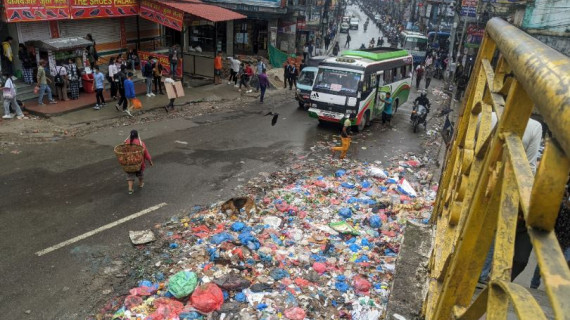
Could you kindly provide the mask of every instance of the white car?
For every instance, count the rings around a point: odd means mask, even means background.
[[[346,32],[347,34],[350,28],[349,24],[345,22],[343,22],[340,27],[340,31],[341,33]]]
[[[355,18],[352,18],[350,21],[350,29],[354,29],[358,30],[359,26],[359,20]]]
[[[374,17],[374,19],[377,23],[378,22],[381,20],[381,16],[378,14],[377,13]]]

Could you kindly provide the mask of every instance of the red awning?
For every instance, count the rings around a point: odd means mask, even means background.
[[[209,4],[205,4],[198,0],[184,0],[175,2],[171,1],[158,1],[166,5],[184,12],[212,22],[216,22],[234,20],[243,19],[247,18],[246,16],[228,9]]]

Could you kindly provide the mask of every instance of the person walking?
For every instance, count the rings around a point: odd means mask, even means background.
[[[11,36],[7,36],[3,42],[2,43],[2,64],[1,62],[2,69],[2,73],[5,77],[9,75],[13,76],[13,54],[12,47],[11,47],[13,39]]]
[[[22,68],[23,78],[24,82],[29,85],[33,84],[34,80],[33,79],[33,72],[34,64],[33,59],[25,45],[20,43],[19,46],[18,56],[22,64]]]
[[[153,92],[152,93],[153,72],[153,56],[149,56],[146,63],[145,63],[143,67],[142,74],[145,79],[146,89],[146,96],[149,97],[155,96]]]
[[[435,72],[434,66],[432,65],[428,66],[430,67],[426,67],[425,72],[425,89],[429,89],[428,88],[433,77]]]
[[[382,124],[388,123],[388,125],[390,125],[393,112],[392,107],[392,102],[391,93],[387,91],[385,99],[379,98],[377,99],[385,103],[384,108],[382,112]]]
[[[344,47],[346,48],[350,48],[350,45],[351,37],[349,33],[347,33],[345,45]]]
[[[241,80],[239,88],[239,91],[241,91],[242,84],[244,86],[247,91],[245,92],[248,93],[253,92],[250,88],[249,83],[250,80],[253,75],[253,70],[248,62],[246,64],[241,76]]]
[[[68,64],[66,65],[65,66],[69,83],[70,98],[73,100],[77,100],[79,97],[79,73],[76,64],[74,63],[72,58],[68,58]]]
[[[116,110],[125,112],[125,110],[127,110],[128,105],[127,99],[125,95],[125,90],[124,83],[127,78],[127,72],[126,74],[127,67],[123,65],[122,65],[119,72],[115,75],[116,82],[120,96],[120,97],[115,106]]]
[[[58,103],[53,99],[51,89],[48,84],[48,80],[45,69],[46,65],[46,61],[44,59],[40,59],[37,74],[37,87],[39,87],[38,105],[44,105],[43,100],[44,94],[47,93],[48,95],[48,99],[50,104],[54,104]]]
[[[467,87],[469,79],[465,75],[460,77],[457,86],[456,95],[454,99],[456,101],[462,100],[461,99],[462,97],[464,92]]]
[[[235,88],[236,87],[238,87],[238,74],[240,70],[240,68],[241,62],[238,60],[232,57],[227,57],[227,58],[230,62],[230,76],[228,80],[228,85],[230,85],[233,80]]]
[[[90,66],[93,69],[95,67],[99,57],[97,51],[95,47],[96,43],[91,34],[87,34],[85,38],[93,43],[86,48],[88,59]]]
[[[181,58],[181,52],[179,44],[175,44],[174,46],[170,48],[169,53],[169,57],[168,55],[170,66],[170,73],[172,77],[172,79],[176,79],[177,75],[177,71],[178,63]]]
[[[263,70],[266,70],[266,66],[260,57],[257,60],[256,68],[255,72],[257,76],[256,91],[257,92],[259,92],[260,88],[259,77],[263,72]]]
[[[96,92],[96,99],[97,103],[92,109],[99,110],[105,105],[105,101],[103,96],[104,84],[105,77],[104,76],[99,70],[99,66],[95,66],[94,69],[95,70],[93,88]]]
[[[324,39],[325,49],[325,51],[329,51],[328,50],[330,43],[331,39],[330,34],[327,34]]]
[[[123,111],[132,117],[132,112],[134,111],[133,106],[133,99],[135,99],[136,95],[134,87],[134,84],[132,80],[133,73],[129,72],[126,79],[125,79],[123,84],[124,88],[125,98],[125,102],[127,102],[127,108],[123,107]]]
[[[16,88],[11,77],[12,77],[12,74],[8,73],[6,74],[7,78],[3,89],[4,109],[4,114],[3,119],[12,119],[13,115],[11,114],[10,110],[11,104],[16,112],[16,119],[28,119],[24,115],[18,103],[16,98],[17,94]]]
[[[340,50],[339,43],[337,42],[335,42],[335,44],[333,48],[333,56],[338,56],[338,54]]]
[[[124,142],[124,144],[128,144],[133,145],[133,144],[142,146],[144,151],[144,155],[140,170],[136,172],[132,173],[127,173],[128,191],[129,195],[132,195],[134,192],[134,182],[135,178],[138,178],[139,182],[138,186],[141,190],[144,186],[144,172],[146,165],[146,161],[153,167],[153,163],[149,152],[144,142],[140,138],[137,130],[132,130],[129,137]]]
[[[424,68],[422,64],[421,64],[419,65],[418,65],[415,71],[416,75],[416,89],[419,90],[420,83],[423,77],[425,69]]]
[[[262,103],[264,102],[264,98],[266,91],[266,90],[269,86],[269,82],[268,78],[266,74],[266,70],[265,67],[259,75],[258,74],[259,82],[259,86],[261,90],[260,99],[260,103]]]
[[[307,60],[309,56],[309,42],[307,42],[309,41],[305,42],[305,44],[303,48],[303,58],[305,61],[309,61]]]
[[[314,56],[314,46],[312,42],[309,42],[308,47],[308,56],[309,58],[313,56]]]
[[[68,101],[69,99],[67,95],[67,94],[69,83],[67,72],[67,70],[64,65],[58,66],[56,64],[55,69],[56,72],[55,77],[55,84],[56,94],[60,100],[64,101]]]
[[[112,99],[116,100],[117,98],[117,84],[114,79],[115,79],[115,74],[118,73],[118,68],[116,63],[115,62],[115,58],[110,58],[108,66],[107,80],[110,84],[110,94]]]
[[[287,72],[289,79],[289,87],[291,91],[294,84],[296,88],[296,80],[297,72],[296,67],[293,60],[292,59],[287,67]]]
[[[153,68],[154,90],[155,94],[159,94],[163,95],[164,93],[162,89],[163,85],[162,82],[162,78],[163,68],[159,61],[155,58],[153,61]]]
[[[217,85],[223,83],[221,82],[222,70],[222,52],[220,51],[218,51],[216,56],[214,59],[214,84]]]

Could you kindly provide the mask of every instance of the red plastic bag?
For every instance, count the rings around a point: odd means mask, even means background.
[[[358,275],[353,278],[353,286],[357,294],[365,294],[363,295],[369,294],[369,290],[370,290],[372,286],[370,282],[366,279],[359,275]]]
[[[327,268],[325,263],[317,262],[316,261],[313,265],[313,269],[318,273],[322,275],[322,274],[326,272]]]
[[[202,313],[209,313],[220,309],[222,305],[224,300],[222,291],[216,284],[212,283],[208,283],[195,289],[191,296],[190,301],[191,305],[197,310]]]
[[[136,109],[141,109],[142,107],[142,102],[137,98],[133,98],[132,100],[133,108]]]
[[[301,320],[305,319],[306,315],[305,311],[302,309],[298,307],[292,307],[294,308],[286,309],[284,312],[285,317],[291,320]]]
[[[166,298],[158,298],[153,302],[153,306],[157,309],[149,317],[154,320],[163,319],[163,320],[177,318],[179,314],[183,311],[184,305],[180,302],[172,299]]]

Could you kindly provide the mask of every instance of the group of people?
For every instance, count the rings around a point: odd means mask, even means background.
[[[246,93],[250,93],[253,91],[251,82],[255,80],[256,92],[261,91],[260,96],[260,102],[263,104],[266,90],[269,86],[269,81],[266,73],[267,67],[260,57],[258,58],[254,69],[250,62],[242,62],[235,57],[228,57],[230,73],[227,84],[231,86],[232,82],[237,89],[241,92],[243,86]],[[214,60],[214,66],[215,84],[222,84],[222,66],[223,68],[222,52],[218,52]]]

